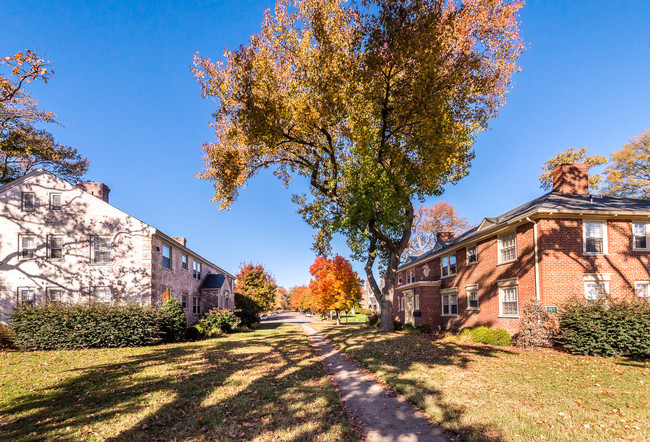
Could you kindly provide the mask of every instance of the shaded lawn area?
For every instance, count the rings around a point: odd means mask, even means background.
[[[197,342],[138,348],[37,352],[0,352],[0,440],[93,440],[136,441],[162,438],[184,440],[281,440],[285,441],[314,440],[356,440],[319,360],[315,357],[304,333],[297,325],[266,324],[254,332]]]
[[[469,345],[440,341],[432,342],[424,335],[387,333],[361,326],[317,323],[310,325],[320,331],[428,414],[445,428],[461,434],[463,440],[496,440],[511,441],[534,440],[611,441],[629,440],[640,441],[650,440],[650,361],[575,356],[552,351],[523,351],[510,347],[494,347],[477,344]]]

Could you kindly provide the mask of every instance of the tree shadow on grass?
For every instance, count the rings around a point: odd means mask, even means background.
[[[328,384],[319,360],[314,357],[303,333],[295,326],[273,333],[279,326],[269,325],[258,332],[230,338],[152,348],[114,363],[101,364],[85,369],[48,390],[37,391],[17,398],[12,406],[0,411],[1,416],[23,416],[0,427],[0,440],[57,440],[101,437],[116,441],[137,440],[187,439],[248,440],[255,438],[293,441],[326,438],[333,440],[355,440],[356,436],[351,431],[333,390]]]

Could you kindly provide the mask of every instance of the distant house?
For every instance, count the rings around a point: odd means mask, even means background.
[[[512,333],[517,331],[523,307],[532,299],[539,299],[548,312],[555,312],[571,297],[580,297],[589,300],[596,299],[606,293],[614,297],[648,297],[650,290],[650,201],[588,194],[588,166],[583,164],[561,165],[553,171],[553,191],[497,217],[485,218],[479,226],[457,237],[450,233],[439,234],[436,248],[400,266],[395,277],[393,312],[395,318],[410,324],[426,323],[436,328],[455,330],[469,326],[485,325],[504,328]]]
[[[361,308],[375,311],[380,313],[380,305],[375,296],[368,282],[366,281],[362,289],[362,295],[360,303]]]
[[[234,306],[233,284],[235,277],[187,247],[185,238],[169,236],[109,204],[109,188],[101,183],[79,183],[75,186],[40,168],[0,188],[0,321],[6,322],[16,305],[50,302],[135,302],[147,305],[158,305],[168,298],[176,299],[182,304],[189,322],[196,322],[200,314],[215,306],[232,310]]]

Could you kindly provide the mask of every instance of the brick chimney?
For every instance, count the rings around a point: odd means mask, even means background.
[[[588,174],[589,168],[588,164],[576,163],[571,164],[563,164],[557,167],[551,172],[553,183],[553,191],[555,192],[569,194],[589,194]]]
[[[109,202],[109,194],[110,190],[108,186],[103,183],[97,182],[78,182],[75,186],[86,192],[101,199],[107,203]]]
[[[445,243],[451,241],[454,237],[454,232],[437,232],[436,235],[436,241],[439,243]]]
[[[184,247],[186,247],[186,242],[187,242],[185,237],[173,237],[171,238],[180,244]]]

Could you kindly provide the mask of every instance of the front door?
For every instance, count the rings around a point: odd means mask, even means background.
[[[414,295],[412,291],[405,294],[405,324],[410,324],[414,326],[414,318],[413,314],[414,308]]]

